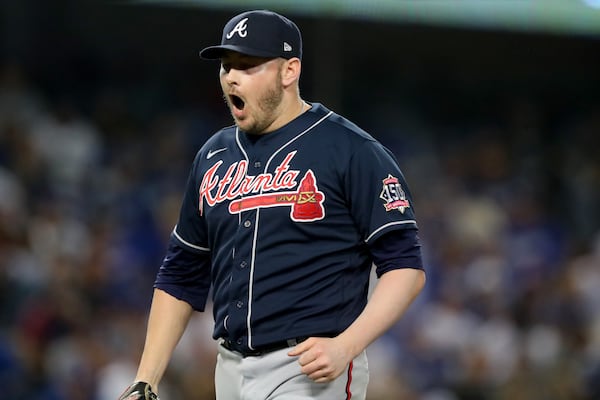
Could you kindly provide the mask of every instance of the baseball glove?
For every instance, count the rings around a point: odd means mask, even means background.
[[[160,400],[157,394],[153,392],[151,387],[148,383],[139,381],[141,382],[135,382],[130,385],[118,399],[119,400]]]

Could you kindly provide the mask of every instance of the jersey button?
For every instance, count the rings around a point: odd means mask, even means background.
[[[256,168],[260,168],[261,167],[261,163],[260,161],[256,161],[254,164],[255,169]]]
[[[244,227],[248,228],[249,227],[251,226],[251,221],[247,220],[244,222]]]
[[[243,260],[240,264],[241,269],[242,268],[245,268],[247,265],[248,264],[244,261]]]
[[[244,304],[242,301],[238,301],[236,304],[237,309],[238,308],[242,308]]]

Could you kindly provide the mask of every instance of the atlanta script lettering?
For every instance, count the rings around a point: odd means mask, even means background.
[[[226,200],[232,200],[241,196],[285,189],[294,189],[297,185],[297,178],[300,173],[298,170],[290,170],[289,163],[296,153],[295,151],[289,153],[281,163],[275,169],[275,173],[265,173],[254,176],[247,175],[248,162],[244,159],[229,166],[222,178],[217,175],[216,172],[222,164],[222,160],[220,160],[211,167],[205,174],[202,180],[199,191],[199,204],[200,212],[202,215],[204,202],[210,206],[213,206]]]
[[[286,206],[290,207],[290,216],[292,220],[299,222],[308,222],[320,220],[324,217],[324,194],[319,191],[313,171],[308,169],[298,184],[297,179],[301,171],[296,170],[290,170],[290,162],[297,152],[295,151],[289,153],[279,165],[275,168],[274,173],[263,173],[255,176],[247,175],[248,162],[244,160],[231,164],[226,170],[222,178],[216,172],[222,165],[224,161],[220,160],[207,170],[203,177],[199,190],[199,211],[202,216],[205,203],[212,207],[216,204],[226,201],[230,201],[228,209],[231,214],[239,213],[250,209]],[[298,188],[294,192],[289,189]]]

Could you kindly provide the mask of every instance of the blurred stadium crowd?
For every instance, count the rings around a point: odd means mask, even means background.
[[[403,321],[369,348],[371,375],[369,400],[546,399],[600,399],[600,110],[600,103],[554,117],[541,98],[508,100],[494,118],[483,116],[441,124],[415,112],[371,107],[363,112],[362,125],[397,154],[413,193],[428,274],[428,287]],[[141,349],[154,276],[161,261],[169,233],[176,221],[181,193],[194,153],[220,121],[209,110],[165,108],[143,122],[131,112],[132,102],[145,100],[107,87],[83,105],[65,97],[50,98],[18,65],[5,63],[0,72],[0,389],[2,398],[14,400],[114,400],[134,376]],[[164,399],[206,400],[214,398],[212,383],[216,343],[210,338],[212,314],[196,314],[172,361],[160,391]],[[216,107],[226,117],[225,106]]]

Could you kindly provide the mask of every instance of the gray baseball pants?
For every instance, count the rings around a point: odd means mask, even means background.
[[[342,375],[334,381],[327,383],[316,383],[302,373],[296,357],[287,356],[289,349],[286,348],[255,357],[242,357],[239,353],[228,350],[219,344],[215,374],[216,400],[365,400],[368,381],[368,365],[366,352],[360,353]]]

